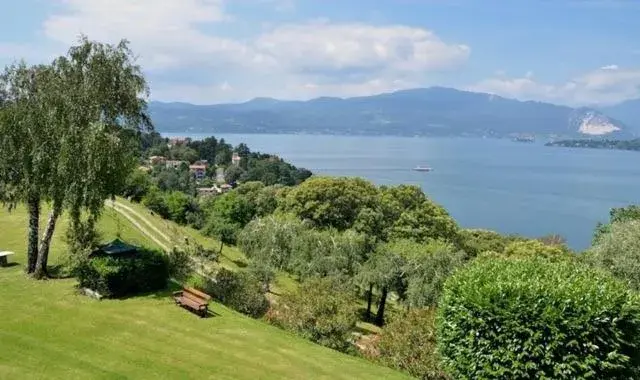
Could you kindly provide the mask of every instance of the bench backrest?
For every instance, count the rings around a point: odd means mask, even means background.
[[[184,294],[187,295],[187,293],[201,299],[205,301],[210,301],[212,297],[205,293],[191,287],[184,287],[183,290]]]

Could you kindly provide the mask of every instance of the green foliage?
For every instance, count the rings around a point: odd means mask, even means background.
[[[639,351],[640,306],[637,297],[631,294],[624,284],[614,279],[605,272],[566,261],[552,262],[543,257],[523,259],[508,259],[478,260],[449,279],[446,284],[438,315],[438,349],[448,370],[453,378],[507,378],[511,379],[554,378],[630,379],[639,377],[640,356]]]
[[[156,187],[152,187],[146,195],[143,200],[143,204],[148,208],[155,213],[159,215],[163,218],[168,219],[170,216],[169,210],[164,201],[164,196],[162,192]]]
[[[353,290],[345,286],[345,280],[340,278],[324,277],[326,278],[315,278],[304,281],[294,293],[283,295],[267,316],[270,322],[283,328],[296,333],[305,338],[336,350],[347,351],[350,347],[351,332],[355,328],[357,320],[357,306]]]
[[[436,350],[435,309],[414,309],[394,319],[383,329],[378,345],[379,353],[379,361],[384,365],[404,371],[419,379],[447,379],[448,377],[441,368],[439,357]]]
[[[161,252],[145,250],[139,250],[135,255],[124,257],[101,256],[88,259],[77,269],[77,275],[80,286],[92,289],[107,297],[119,297],[131,294],[160,290],[166,287],[169,271],[169,266],[166,258]]]
[[[315,276],[346,275],[350,277],[354,276],[361,264],[367,260],[368,246],[364,236],[353,231],[349,230],[342,232],[334,230],[326,230],[320,231],[309,229],[297,234],[292,241],[292,252],[291,259],[287,267],[290,272],[304,278]]]
[[[154,180],[159,189],[165,192],[176,191],[180,191],[190,195],[195,194],[196,182],[185,163],[183,166],[177,169],[162,167],[157,167],[153,169],[152,174]]]
[[[202,140],[189,141],[188,146],[196,151],[198,156],[202,160],[206,160],[210,164],[215,164],[216,152],[218,146],[218,142],[215,137],[211,136],[206,138]]]
[[[194,267],[192,258],[188,252],[184,250],[174,247],[168,254],[168,272],[171,277],[179,281],[184,281],[191,277],[194,271]]]
[[[399,239],[409,239],[421,242],[426,242],[430,240],[443,240],[453,242],[457,240],[458,226],[444,208],[429,200],[425,200],[418,206],[414,209],[409,209],[401,213],[399,217],[390,228],[389,237],[390,240]]]
[[[519,241],[513,242],[507,245],[502,253],[502,256],[510,258],[520,258],[541,257],[553,261],[566,260],[570,260],[575,257],[567,251],[563,246],[545,244],[538,240],[526,240],[524,241]]]
[[[233,165],[230,165],[225,171],[225,182],[229,184],[233,184],[239,181],[242,176],[245,172],[241,167]]]
[[[192,205],[193,201],[190,197],[183,193],[178,191],[172,191],[164,196],[164,202],[166,206],[168,213],[170,219],[180,224],[185,224],[187,221],[187,213],[195,207]]]
[[[597,244],[602,236],[603,236],[611,230],[611,225],[615,223],[622,222],[630,220],[640,220],[640,206],[636,205],[630,205],[630,206],[618,208],[612,208],[610,211],[610,219],[608,224],[597,223],[598,224],[594,233],[593,241],[593,245]]]
[[[294,253],[293,248],[294,241],[303,233],[307,231],[308,227],[301,221],[294,216],[282,215],[255,219],[246,226],[240,234],[238,243],[241,250],[253,261],[278,269],[287,269]]]
[[[626,282],[636,291],[640,291],[640,220],[631,220],[616,222],[611,225],[608,232],[600,237],[597,244],[585,254],[585,261],[609,271],[618,278]]]
[[[143,198],[149,191],[152,185],[151,177],[145,172],[141,170],[133,170],[129,175],[126,180],[124,188],[121,195],[136,202],[140,202]]]
[[[407,285],[406,296],[406,303],[413,307],[421,307],[436,306],[441,296],[445,281],[459,268],[466,264],[467,254],[463,251],[456,250],[453,244],[435,241],[421,246],[417,256],[407,257],[407,265],[405,271]]]
[[[289,191],[283,204],[284,211],[292,213],[302,219],[311,221],[315,226],[323,228],[333,227],[339,230],[345,230],[352,226],[363,208],[375,209],[377,205],[378,190],[369,182],[359,178],[346,178],[314,177]]]
[[[29,67],[23,63],[8,67],[0,77],[0,149],[3,153],[0,157],[0,199],[13,206],[20,201],[27,201],[31,211],[27,271],[39,278],[46,275],[49,246],[57,220],[63,209],[68,209],[72,219],[78,220],[84,212],[98,215],[104,204],[104,200],[121,192],[130,171],[134,168],[136,147],[134,136],[138,131],[152,127],[145,103],[149,92],[141,69],[135,62],[135,58],[126,41],[113,45],[94,42],[82,36],[76,46],[71,47],[66,55],[57,58],[50,64]],[[42,200],[51,200],[53,210],[40,245],[38,239],[39,206]]]
[[[215,297],[222,303],[231,308],[237,311],[255,318],[259,318],[265,314],[269,307],[269,303],[264,293],[261,281],[257,279],[249,273],[231,271],[221,267],[215,277],[215,281],[208,284],[207,291]]]
[[[459,245],[464,251],[468,253],[470,257],[475,257],[485,252],[503,252],[507,245],[512,242],[523,240],[525,239],[515,236],[504,236],[494,231],[478,229],[463,229],[459,231]]]

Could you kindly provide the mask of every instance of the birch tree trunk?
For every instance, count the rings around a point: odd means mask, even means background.
[[[36,195],[29,195],[27,203],[29,217],[28,234],[27,261],[26,272],[31,275],[35,271],[38,252],[39,226],[40,202],[40,198]]]
[[[51,239],[52,239],[56,224],[62,209],[60,205],[54,203],[54,208],[50,213],[45,231],[42,238],[38,252],[34,275],[35,279],[40,279],[48,277],[47,268]]]

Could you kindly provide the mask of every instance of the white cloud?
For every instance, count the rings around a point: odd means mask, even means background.
[[[468,88],[473,91],[480,91],[525,100],[536,100],[549,101],[572,105],[612,104],[628,99],[640,97],[640,69],[624,69],[614,65],[609,65],[582,75],[564,83],[556,84],[549,84],[536,81],[531,75],[519,78],[492,78],[481,81]]]
[[[259,37],[255,44],[257,49],[274,57],[279,64],[292,70],[317,71],[322,72],[326,70],[380,70],[388,68],[395,70],[413,72],[424,70],[435,70],[446,69],[466,61],[470,53],[469,47],[465,45],[451,45],[444,42],[428,30],[403,26],[375,26],[357,23],[349,24],[333,24],[327,21],[320,21],[304,24],[283,25]]]
[[[223,0],[60,0],[64,6],[62,11],[48,18],[43,25],[45,36],[69,46],[81,32],[96,40],[114,42],[124,38],[130,40],[133,49],[140,57],[140,63],[148,72],[153,95],[155,99],[207,102],[248,99],[257,96],[274,96],[296,99],[322,95],[333,96],[361,95],[406,87],[408,83],[419,85],[433,72],[450,69],[467,61],[471,48],[461,44],[449,44],[429,30],[399,25],[377,26],[360,23],[333,23],[326,20],[278,25],[256,30],[258,34],[240,39],[221,37],[216,28],[234,29],[234,17],[226,12]],[[258,0],[273,5],[275,11],[290,10],[296,4],[291,0]]]
[[[242,43],[204,33],[198,29],[200,25],[228,21],[231,17],[225,13],[221,0],[94,0],[63,0],[67,10],[62,14],[50,16],[44,23],[44,33],[52,39],[67,44],[73,43],[82,32],[92,39],[113,42],[125,38],[131,41],[133,48],[141,57],[141,61],[145,67],[152,69],[165,69],[199,62],[214,54],[234,62],[242,61],[246,48]]]

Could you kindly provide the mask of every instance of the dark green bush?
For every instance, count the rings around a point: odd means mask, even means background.
[[[92,289],[106,297],[119,297],[136,293],[153,291],[165,288],[169,274],[169,266],[166,258],[162,253],[155,251],[145,251],[141,250],[133,256],[121,257],[113,257],[105,256],[88,259],[82,262],[77,270],[77,274],[80,286]]]
[[[479,260],[454,275],[446,283],[438,317],[438,348],[447,369],[454,378],[555,379],[624,379],[639,378],[640,354],[639,346],[640,310],[638,300],[625,285],[605,272],[567,261],[552,262],[544,258],[512,259]]]
[[[379,361],[384,365],[404,371],[420,379],[448,379],[441,367],[439,357],[436,351],[435,309],[414,309],[393,319],[383,330],[378,344],[379,354]]]
[[[236,272],[221,268],[215,278],[216,282],[210,282],[207,288],[207,292],[212,295],[223,304],[237,311],[255,318],[261,317],[265,314],[269,307],[269,303],[263,290],[262,283],[250,274],[245,272]]]

